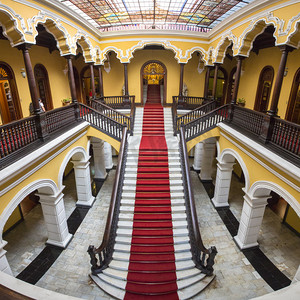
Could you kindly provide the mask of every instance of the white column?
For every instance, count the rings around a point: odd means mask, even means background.
[[[105,164],[105,168],[109,170],[112,169],[113,165],[112,156],[112,149],[111,145],[107,142],[104,142],[104,148]]]
[[[105,180],[107,176],[105,164],[105,158],[104,141],[99,139],[96,139],[92,138],[91,143],[92,141],[93,149],[94,169],[94,179],[100,179]]]
[[[74,168],[76,186],[77,194],[77,201],[76,205],[83,206],[91,207],[92,206],[95,199],[92,194],[91,185],[89,161],[72,161]]]
[[[195,151],[195,147],[197,146],[195,146],[189,151],[188,155],[190,158],[194,157]]]
[[[199,142],[199,143],[195,145],[194,149],[194,158],[193,169],[196,171],[200,171],[202,165],[203,153],[204,152],[203,147],[203,142]]]
[[[66,247],[72,238],[72,234],[69,233],[68,229],[66,216],[64,203],[63,198],[63,194],[64,193],[60,192],[56,195],[47,195],[38,193],[37,195],[40,197],[40,201],[48,233],[48,239],[46,243],[49,244],[64,248]]]
[[[0,243],[0,271],[1,271],[13,276],[13,274],[10,267],[5,254],[6,254],[7,251],[5,250],[4,249],[7,243],[6,241],[2,240]]]
[[[231,163],[220,163],[220,162],[217,164],[217,168],[216,179],[214,196],[212,200],[212,201],[215,207],[224,207],[229,206],[228,201],[229,194],[231,182],[232,172],[234,163],[230,162]]]
[[[244,249],[256,246],[258,245],[257,241],[266,205],[267,205],[267,199],[271,196],[267,195],[249,198],[251,197],[247,194],[244,194],[244,201],[242,213],[239,227],[237,236],[234,237],[235,240],[240,249]]]
[[[203,142],[203,153],[201,161],[201,171],[199,175],[200,179],[204,181],[212,181],[212,164],[215,157],[216,139],[214,138],[210,138],[204,141]]]

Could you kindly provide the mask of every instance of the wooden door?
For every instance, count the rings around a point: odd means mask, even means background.
[[[294,123],[300,124],[300,68],[299,68],[296,73],[294,77],[294,80],[292,86],[287,112],[286,119]]]

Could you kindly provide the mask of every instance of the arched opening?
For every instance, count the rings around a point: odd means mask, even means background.
[[[236,67],[234,67],[231,71],[230,73],[228,87],[227,92],[227,96],[226,103],[230,103],[232,99],[234,87],[235,81]]]
[[[224,104],[226,94],[227,78],[227,72],[221,67],[219,67],[218,70],[217,78],[216,97],[217,101],[222,105]],[[209,78],[208,97],[212,97],[213,88],[214,76],[214,69],[210,70]]]
[[[300,124],[300,67],[296,72],[294,78],[291,90],[290,97],[287,110],[286,116],[286,120],[299,124]]]
[[[19,97],[15,80],[14,74],[12,69],[9,65],[4,62],[0,62],[0,110],[1,120],[2,124],[5,124],[15,120],[21,119],[23,117],[20,104]]]
[[[48,73],[45,67],[41,64],[36,64],[34,68],[34,72],[37,88],[39,98],[41,99],[44,105],[46,110],[50,110],[53,109],[53,105],[48,76]]]
[[[257,90],[255,103],[254,108],[254,110],[261,112],[265,112],[267,111],[270,97],[273,79],[274,75],[274,71],[273,67],[269,66],[265,66],[262,70],[260,74]]]
[[[147,102],[152,103],[166,103],[166,98],[167,76],[167,71],[165,65],[159,61],[153,60],[147,62],[142,66],[141,71],[141,98],[143,103]]]

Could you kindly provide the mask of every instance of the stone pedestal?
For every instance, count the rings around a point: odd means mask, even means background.
[[[234,163],[218,163],[217,166],[217,170],[215,188],[214,196],[212,200],[213,203],[215,207],[224,207],[229,206],[228,201],[229,194],[231,182],[232,172]]]
[[[76,205],[81,206],[85,206],[90,207],[92,206],[95,199],[92,195],[91,185],[89,161],[72,161],[72,162],[74,166],[75,180],[76,184],[77,196],[78,201],[77,201]]]
[[[212,164],[215,157],[216,142],[215,138],[210,138],[204,141],[203,142],[202,156],[201,163],[201,171],[199,176],[202,181],[212,181]]]
[[[4,250],[4,248],[7,244],[7,242],[3,240],[0,243],[0,271],[1,271],[13,276],[13,274],[10,267],[6,257],[6,252],[8,251]]]
[[[72,235],[69,233],[67,223],[63,198],[63,193],[59,192],[58,194],[53,196],[42,194],[36,194],[40,197],[40,201],[48,233],[48,239],[46,243],[62,248],[66,248],[66,247],[72,238]]]
[[[201,141],[200,143],[196,144],[194,148],[194,158],[193,169],[196,171],[200,171],[202,164],[203,155],[204,153],[203,144]]]
[[[112,149],[111,145],[107,142],[104,142],[104,150],[105,162],[105,166],[106,170],[109,170],[113,168],[112,153]]]
[[[250,196],[245,193],[244,197],[244,201],[242,213],[239,227],[237,236],[234,237],[235,240],[240,249],[244,249],[253,247],[258,246],[257,241],[266,205],[267,205],[267,200],[270,196],[268,195],[250,198]]]
[[[104,145],[104,141],[99,139],[92,139],[91,141],[93,146],[93,150],[94,168],[94,178],[100,180],[105,180],[107,176],[105,161],[105,154]]]

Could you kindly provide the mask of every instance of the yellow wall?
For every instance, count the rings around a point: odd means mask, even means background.
[[[296,213],[292,208],[293,207],[289,207],[288,210],[287,216],[286,217],[285,222],[289,225],[299,233],[300,233],[300,219],[298,215]]]
[[[274,48],[261,49],[258,55],[253,52],[251,52],[250,56],[243,61],[243,68],[244,72],[242,74],[238,94],[238,98],[243,98],[247,101],[245,107],[252,109],[254,108],[258,82],[261,71],[264,67],[268,65],[273,67],[274,71],[274,76],[270,98],[269,103],[269,107],[270,107],[272,99],[274,87],[280,61],[281,55],[281,50],[277,47],[272,47]],[[281,118],[285,119],[286,110],[289,98],[293,80],[296,71],[300,66],[300,50],[295,50],[288,54],[287,66],[288,70],[287,76],[284,78],[281,91],[278,108],[278,114]]]
[[[18,205],[11,215],[7,221],[4,227],[3,232],[5,232],[14,225],[22,219],[22,218],[19,207]]]

